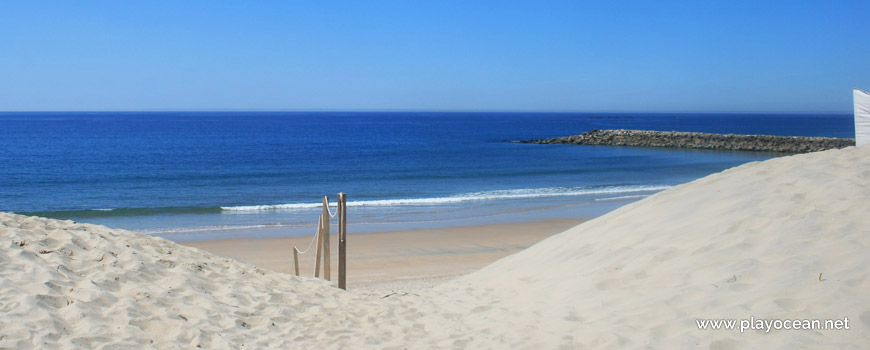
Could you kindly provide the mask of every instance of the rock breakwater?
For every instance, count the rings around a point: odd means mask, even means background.
[[[662,147],[700,149],[746,151],[782,152],[787,153],[804,153],[843,148],[855,145],[855,140],[850,138],[811,137],[731,134],[718,134],[693,132],[657,131],[614,129],[600,130],[595,129],[578,135],[539,140],[517,141],[521,143],[550,144],[603,145],[645,147]]]

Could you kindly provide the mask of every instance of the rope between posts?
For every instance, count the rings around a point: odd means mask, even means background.
[[[346,198],[343,193],[339,193],[339,200],[336,204],[337,207],[335,212],[329,211],[329,202],[328,197],[324,196],[323,199],[328,216],[320,215],[316,231],[309,245],[305,250],[301,251],[295,246],[293,247],[294,251],[293,264],[296,275],[299,276],[299,271],[298,254],[307,254],[314,245],[315,240],[318,242],[318,250],[317,254],[313,256],[315,269],[314,276],[319,277],[320,254],[321,242],[330,237],[322,235],[329,230],[329,217],[336,217],[340,212],[342,215],[339,219],[339,240],[338,244],[339,252],[338,260],[339,264],[338,269],[338,287],[341,289],[346,289],[345,248],[344,234],[346,233],[346,217],[344,211],[346,207]],[[328,280],[330,268],[328,269],[329,260],[328,251],[329,245],[323,245],[324,261],[324,274]]]
[[[336,212],[334,213],[329,210],[329,201],[327,197],[326,199],[326,206],[327,212],[330,217],[334,217],[337,215],[337,211],[338,207],[336,208]]]
[[[304,251],[299,251],[294,245],[294,248],[296,248],[300,255],[303,255],[307,253],[313,245],[319,235],[320,231],[319,229],[320,225],[319,223],[318,225],[318,229],[315,233],[309,245]]]

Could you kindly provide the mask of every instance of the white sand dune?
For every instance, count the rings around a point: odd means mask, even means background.
[[[430,289],[386,296],[340,291],[323,281],[280,274],[145,235],[98,226],[0,213],[0,348],[246,348],[618,348],[867,348],[870,336],[870,147],[854,147],[748,164],[675,187],[554,236],[472,274]],[[776,330],[772,331],[698,330],[696,318],[850,319],[850,330]]]
[[[498,261],[452,285],[441,286],[445,294],[466,285],[465,294],[488,301],[489,309],[464,315],[478,325],[489,323],[494,334],[511,344],[561,344],[576,348],[609,346],[621,348],[637,348],[652,345],[664,348],[866,348],[870,342],[870,147],[850,148],[748,163],[677,187],[624,207],[545,240],[528,249]],[[812,331],[808,330],[754,331],[697,330],[696,318],[771,319],[851,319],[851,330]]]

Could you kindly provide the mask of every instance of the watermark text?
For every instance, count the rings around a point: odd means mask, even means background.
[[[849,330],[850,328],[848,316],[841,319],[757,319],[751,317],[748,319],[696,319],[696,323],[699,330],[738,330],[742,333],[748,330],[761,330],[768,334],[772,330]]]

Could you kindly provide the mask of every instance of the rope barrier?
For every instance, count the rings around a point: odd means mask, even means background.
[[[339,240],[338,244],[339,248],[339,276],[338,287],[346,290],[345,249],[346,217],[346,197],[344,193],[339,193],[335,213],[329,210],[329,202],[328,197],[324,196],[322,210],[327,213],[321,214],[318,221],[317,229],[309,245],[305,250],[301,251],[295,246],[293,246],[293,263],[295,274],[299,277],[299,270],[298,255],[303,254],[307,254],[314,245],[317,241],[317,251],[313,258],[315,269],[314,276],[319,277],[321,254],[322,251],[324,255],[324,278],[330,280],[329,251],[329,218],[339,216]]]
[[[334,213],[329,210],[329,201],[327,197],[326,200],[326,204],[327,213],[328,213],[330,217],[335,217],[338,211],[337,205],[336,208],[336,212]]]
[[[303,255],[307,253],[312,247],[314,243],[319,237],[321,233],[320,227],[321,225],[319,222],[317,229],[308,247],[304,251],[300,251],[296,246],[293,247],[296,253]],[[294,269],[296,272],[297,277],[298,275],[298,261],[295,261],[294,257]],[[315,267],[317,263],[317,255],[313,255]]]
[[[303,255],[307,253],[313,245],[319,235],[320,231],[321,230],[317,230],[314,235],[308,247],[303,251],[299,251],[300,252],[298,253]],[[297,250],[298,251],[298,247]]]

